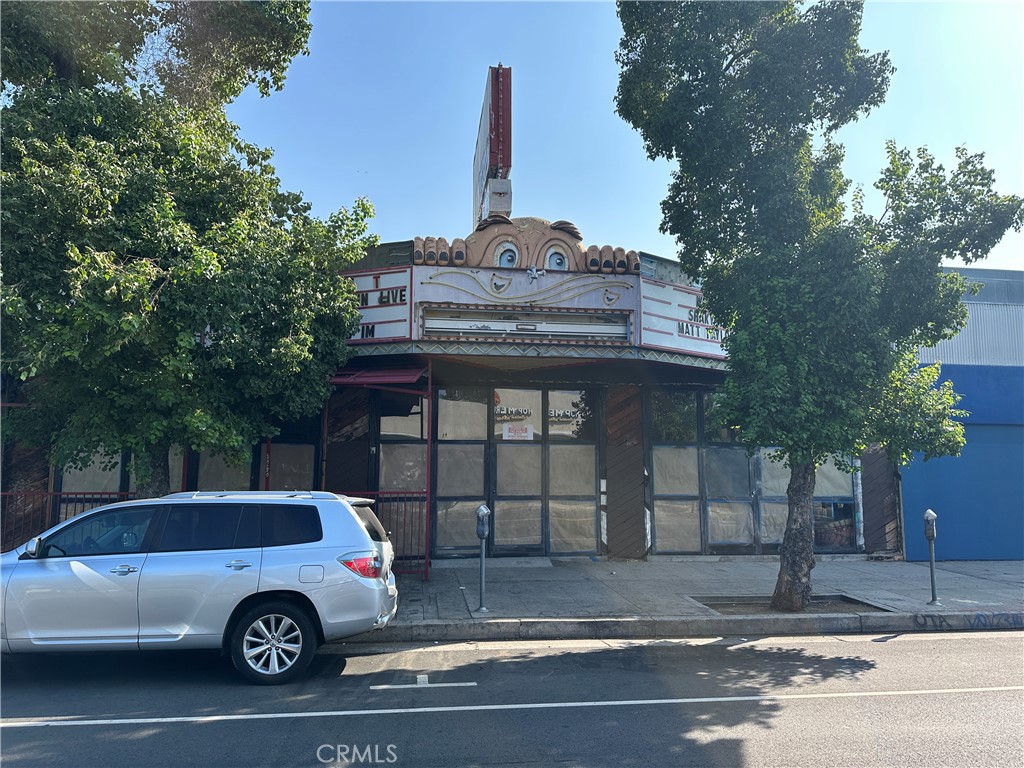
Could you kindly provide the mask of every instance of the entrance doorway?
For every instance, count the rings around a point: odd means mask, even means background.
[[[598,550],[598,470],[596,393],[586,390],[508,388],[440,389],[438,394],[436,554],[471,554],[480,547],[475,535],[475,510],[482,500],[494,511],[487,550],[494,555],[590,554]]]

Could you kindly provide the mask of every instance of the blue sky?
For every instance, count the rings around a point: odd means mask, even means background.
[[[372,229],[386,242],[424,236],[465,237],[472,229],[472,161],[487,69],[500,62],[512,69],[512,215],[571,220],[581,230],[585,244],[610,245],[675,257],[673,239],[658,232],[671,164],[647,159],[639,136],[613,112],[618,70],[613,58],[622,32],[612,3],[313,2],[310,54],[292,63],[284,90],[262,100],[250,89],[228,111],[246,140],[275,149],[274,164],[285,188],[302,192],[321,216],[366,195],[378,211]],[[897,70],[884,105],[839,134],[847,149],[846,174],[867,191],[869,210],[880,203],[871,186],[885,162],[884,143],[890,138],[911,149],[926,145],[948,167],[958,144],[985,154],[1000,193],[1024,194],[1024,2],[868,2],[860,44],[871,51],[888,50]],[[1010,234],[979,267],[1024,270],[1024,235]]]

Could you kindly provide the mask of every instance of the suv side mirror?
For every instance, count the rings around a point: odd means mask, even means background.
[[[41,537],[33,537],[26,545],[25,553],[30,557],[34,558],[38,556],[40,552],[42,540]]]

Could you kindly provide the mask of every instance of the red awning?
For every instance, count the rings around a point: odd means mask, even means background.
[[[347,371],[343,370],[335,374],[332,378],[332,384],[339,386],[370,386],[414,384],[426,374],[427,368],[403,368],[401,369],[392,369]]]

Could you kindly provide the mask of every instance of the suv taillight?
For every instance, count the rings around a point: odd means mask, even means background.
[[[382,563],[379,555],[375,553],[358,553],[338,557],[339,562],[357,575],[366,578],[380,578],[382,570]]]

